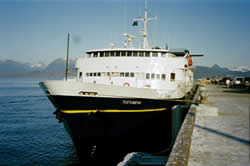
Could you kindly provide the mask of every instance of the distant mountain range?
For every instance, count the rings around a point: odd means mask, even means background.
[[[49,64],[47,65],[43,64],[39,64],[21,63],[16,61],[10,60],[0,61],[0,77],[37,77],[54,78],[52,77],[60,78],[64,77],[65,73],[65,60],[61,58],[60,58],[53,61]],[[70,59],[69,64],[69,69],[72,76],[76,74],[75,67],[75,61]]]
[[[39,64],[21,63],[16,61],[10,60],[6,60],[4,61],[0,60],[0,77],[34,77],[55,78],[63,78],[65,74],[65,60],[61,58],[60,58],[53,61],[49,64],[47,65],[43,64]],[[216,64],[211,67],[200,66],[196,66],[194,78],[197,79],[207,77],[223,76],[227,76],[250,77],[250,70],[249,68],[240,66],[240,67],[229,70],[228,68],[223,68]],[[75,64],[75,60],[70,60],[69,63],[70,76],[74,76],[76,75]]]
[[[208,77],[210,78],[218,76],[224,76],[241,77],[250,77],[250,70],[240,71],[231,70],[227,68],[220,67],[220,66],[216,64],[211,67],[197,66],[196,67],[194,77],[196,79]]]

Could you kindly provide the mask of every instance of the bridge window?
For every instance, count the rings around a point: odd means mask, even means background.
[[[161,55],[161,57],[166,57],[166,53],[164,52],[162,52]]]
[[[126,56],[126,52],[124,50],[122,53],[121,51],[121,56]]]
[[[142,57],[144,56],[144,52],[139,52],[139,56]]]
[[[133,56],[137,56],[137,52],[135,50],[133,53]]]
[[[116,56],[120,56],[120,52],[118,50],[116,53]]]
[[[130,51],[128,51],[127,54],[127,56],[132,56],[132,52]]]
[[[131,57],[132,56],[137,57],[135,56],[146,57],[150,57],[152,53],[152,57],[158,57],[159,53],[159,52],[139,51],[103,51],[99,52],[92,52],[87,54],[91,57],[104,57],[125,56]],[[166,57],[166,53],[161,52],[161,57]]]
[[[98,57],[98,52],[94,52],[93,55],[93,57]]]
[[[115,56],[115,52],[111,51],[110,54],[110,56]]]
[[[152,52],[152,57],[158,57],[158,52]]]
[[[105,52],[105,57],[108,57],[109,56],[109,52]]]

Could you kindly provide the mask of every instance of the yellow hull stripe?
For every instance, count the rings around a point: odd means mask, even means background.
[[[94,113],[98,112],[111,113],[116,113],[121,112],[119,113],[126,112],[148,112],[163,111],[167,109],[168,108],[159,108],[157,109],[151,109],[135,110],[121,110],[117,109],[107,110],[60,110],[61,112],[70,114],[83,113]]]

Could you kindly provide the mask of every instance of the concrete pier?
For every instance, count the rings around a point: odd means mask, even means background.
[[[250,156],[249,128],[250,114],[250,92],[246,89],[233,89],[218,85],[206,85],[205,87],[199,86],[193,99],[193,103],[189,109],[176,138],[174,145],[165,165],[168,166],[213,166],[250,166],[249,162]],[[199,98],[208,99],[202,104],[196,105]],[[124,164],[131,165],[128,162]],[[206,98],[207,94],[208,92],[208,97]]]
[[[250,118],[249,114],[250,110],[250,93],[245,89],[235,89],[227,88],[222,86],[214,85],[206,85],[208,92],[208,102],[204,104],[200,104],[196,109],[197,109],[192,137],[191,138],[191,143],[188,161],[188,165],[193,166],[245,166],[249,165],[249,157],[250,159],[249,151],[250,147],[249,142],[249,122]]]

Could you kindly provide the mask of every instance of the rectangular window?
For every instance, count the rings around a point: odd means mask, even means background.
[[[122,71],[120,74],[120,77],[124,77],[124,73]]]
[[[151,78],[152,80],[155,79],[155,74],[153,73],[151,73]]]
[[[156,74],[156,79],[159,80],[160,80],[160,74]]]
[[[109,56],[109,52],[105,52],[105,57],[108,57]]]
[[[134,77],[134,73],[130,73],[130,77]]]
[[[165,80],[166,79],[166,75],[164,74],[162,74],[161,77],[162,80]]]
[[[120,52],[118,50],[116,53],[116,56],[120,56]]]
[[[139,56],[142,57],[144,56],[144,52],[139,52]]]
[[[150,73],[146,73],[146,79],[150,79]]]
[[[97,76],[100,77],[101,75],[100,71],[99,73],[98,71]]]
[[[137,56],[137,52],[135,50],[133,53],[133,56]]]
[[[152,52],[152,57],[158,57],[158,52]]]
[[[93,73],[93,76],[96,77],[97,75],[97,73]]]
[[[106,74],[107,73],[103,72],[102,71],[101,76],[106,76]]]
[[[79,78],[82,78],[82,72],[79,73]]]
[[[110,54],[110,56],[116,56],[114,54],[116,53],[113,51],[111,51]]]
[[[129,73],[125,73],[125,77],[129,77]]]
[[[92,77],[93,73],[90,73],[89,76]]]
[[[127,54],[127,56],[132,56],[132,52],[130,51],[128,51]]]
[[[161,55],[161,57],[166,57],[166,53],[164,52],[162,52]]]
[[[175,73],[171,73],[170,76],[170,81],[175,81]]]
[[[113,77],[119,77],[120,75],[120,73],[118,72],[114,72]]]
[[[122,51],[124,52],[121,52],[121,56],[126,56],[126,52]]]
[[[98,57],[98,52],[94,52],[93,57]]]
[[[150,52],[145,52],[145,57],[150,57]]]
[[[104,52],[100,52],[100,57],[104,57]]]
[[[140,79],[145,79],[145,73],[139,72],[141,73],[137,73],[137,78]]]

